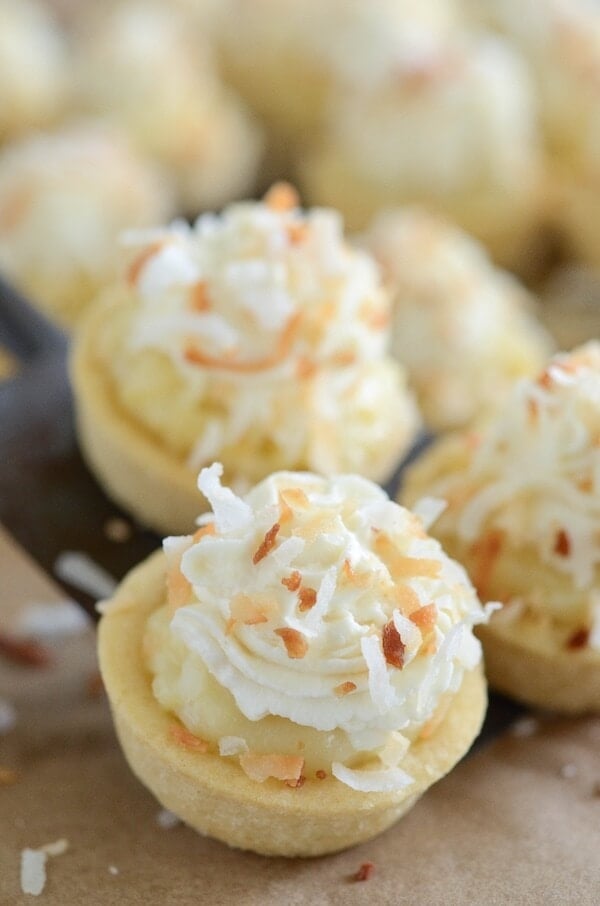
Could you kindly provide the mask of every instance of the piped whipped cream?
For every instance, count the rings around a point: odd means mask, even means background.
[[[388,474],[411,439],[418,420],[412,397],[406,392],[404,370],[388,355],[390,303],[373,258],[345,243],[340,215],[330,210],[301,210],[293,188],[279,183],[261,201],[232,204],[219,215],[202,215],[193,227],[177,222],[167,229],[129,233],[124,238],[129,261],[124,283],[129,297],[97,339],[106,366],[115,377],[116,390],[134,418],[142,421],[195,469],[219,457],[230,474],[241,474],[253,482],[282,467],[307,468],[320,472],[357,471],[378,479]]]
[[[469,461],[460,471],[443,477],[427,486],[430,492],[449,501],[448,511],[441,519],[451,519],[452,528],[464,542],[471,543],[494,531],[500,532],[514,550],[533,548],[541,559],[570,581],[554,608],[557,616],[573,613],[587,600],[591,612],[596,604],[600,543],[600,344],[592,341],[568,354],[557,354],[537,379],[522,380],[516,386],[504,413],[475,438],[468,439]],[[553,589],[547,589],[538,604],[543,609],[549,607]]]
[[[292,188],[279,183],[262,202],[244,202],[231,205],[220,214],[203,214],[191,228],[179,221],[168,229],[125,233],[123,241],[132,252],[130,282],[136,286],[138,309],[131,340],[137,348],[152,347],[166,351],[179,367],[194,371],[194,366],[249,373],[280,368],[289,371],[302,357],[306,368],[330,358],[347,363],[382,356],[388,339],[389,301],[380,283],[378,268],[368,254],[353,250],[344,240],[341,216],[332,210],[318,209],[303,211]]]
[[[337,741],[329,746],[329,770],[343,782],[362,790],[392,789],[413,782],[398,766],[410,745],[447,696],[459,690],[465,670],[472,670],[481,660],[480,646],[471,629],[488,618],[462,568],[445,555],[438,542],[427,536],[419,518],[388,499],[381,489],[365,479],[348,475],[328,480],[309,473],[276,473],[241,498],[220,483],[222,468],[216,464],[201,471],[198,484],[213,508],[194,537],[166,539],[171,615],[167,631],[150,626],[145,646],[159,702],[175,712],[195,732],[205,730],[210,721],[202,714],[209,706],[201,688],[194,690],[186,681],[200,662],[208,672],[215,689],[233,699],[237,714],[235,726],[220,735],[236,738],[235,751],[245,749],[239,714],[249,729],[279,718],[288,739],[302,739],[302,731]],[[424,509],[431,515],[439,506],[430,500]]]

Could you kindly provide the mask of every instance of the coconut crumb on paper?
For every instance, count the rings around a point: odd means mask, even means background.
[[[54,573],[61,581],[65,582],[97,599],[108,598],[113,594],[117,586],[117,582],[108,572],[85,553],[78,551],[64,551],[57,558],[54,565]]]
[[[566,779],[572,779],[577,776],[578,772],[577,766],[573,763],[565,763],[560,767],[559,774],[561,778]]]
[[[113,876],[115,876],[119,874],[119,870],[117,866],[112,865],[108,865],[108,872]]]
[[[171,829],[182,823],[179,817],[172,812],[166,809],[161,809],[156,815],[156,824],[163,829]]]
[[[356,882],[360,882],[367,881],[371,879],[375,871],[375,866],[373,862],[369,861],[362,863],[357,872],[353,875],[352,880]]]
[[[27,638],[59,639],[81,634],[91,626],[90,618],[77,604],[69,600],[55,602],[33,602],[20,611],[18,618],[11,627],[14,634],[18,639]]]
[[[21,862],[20,875],[22,893],[38,896],[43,892],[46,881],[46,865],[48,857],[53,857],[64,854],[70,848],[67,839],[62,838],[56,841],[45,844],[37,849],[26,848],[21,851]]]

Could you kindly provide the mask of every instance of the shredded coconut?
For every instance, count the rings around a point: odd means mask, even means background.
[[[42,893],[46,882],[46,868],[47,854],[41,850],[26,848],[21,853],[21,888],[23,893],[37,896]]]
[[[86,631],[91,625],[90,617],[72,601],[47,602],[39,602],[31,603],[20,611],[17,619],[11,627],[17,637],[26,638],[58,639],[80,634]]]
[[[234,736],[226,736],[219,739],[218,743],[220,755],[226,757],[226,756],[239,755],[248,752],[248,746],[246,742],[243,738]]]
[[[352,789],[362,792],[393,792],[408,787],[414,783],[414,779],[405,772],[398,768],[388,768],[384,770],[353,770],[340,763],[333,762],[332,767],[332,775]]]
[[[54,566],[54,572],[59,579],[98,599],[111,597],[117,586],[117,582],[108,572],[85,553],[76,551],[63,551],[56,560]]]
[[[156,824],[162,829],[172,829],[182,823],[177,815],[166,809],[161,809],[156,816]]]

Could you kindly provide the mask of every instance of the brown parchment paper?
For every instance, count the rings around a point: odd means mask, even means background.
[[[37,901],[48,906],[94,906],[98,904],[184,906],[203,904],[312,904],[482,904],[574,904],[599,906],[600,892],[600,718],[574,721],[545,718],[532,736],[508,734],[483,751],[466,759],[445,779],[436,785],[398,825],[372,842],[335,856],[306,861],[264,858],[226,848],[181,826],[161,830],[156,821],[159,806],[130,772],[117,746],[104,697],[90,695],[90,679],[95,672],[94,629],[52,645],[53,665],[42,669],[0,662],[0,695],[14,704],[19,718],[16,728],[0,739],[0,766],[19,771],[17,783],[0,787],[0,905],[11,906],[37,902],[19,891],[20,850],[67,837],[69,851],[48,861],[46,888]],[[0,534],[0,625],[6,627],[29,602],[64,598],[4,535]],[[351,878],[364,861],[375,863],[372,879],[358,883]]]

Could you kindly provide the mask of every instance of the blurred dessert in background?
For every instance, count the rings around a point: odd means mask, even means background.
[[[343,210],[351,229],[362,229],[379,209],[397,204],[420,203],[442,213],[484,242],[498,261],[516,267],[536,239],[544,204],[542,159],[536,120],[535,102],[527,68],[505,40],[491,36],[448,34],[422,30],[409,35],[411,40],[390,42],[376,69],[350,92],[342,89],[331,97],[328,122],[312,153],[301,164],[302,181],[310,201],[334,205]]]
[[[127,131],[139,150],[157,161],[170,172],[177,194],[178,209],[183,213],[196,215],[199,211],[221,205],[253,190],[262,147],[261,131],[251,113],[232,91],[224,86],[218,75],[209,44],[196,28],[191,27],[187,16],[162,3],[129,0],[84,13],[75,32],[75,55],[74,76],[81,109],[107,118]]]
[[[174,213],[174,202],[167,179],[146,160],[139,157],[122,134],[96,121],[74,123],[52,133],[33,134],[5,146],[0,152],[0,271],[37,305],[64,326],[72,328],[95,294],[115,277],[116,270],[116,238],[125,227],[158,224]]]
[[[69,84],[69,75],[64,37],[52,18],[48,5],[34,0],[0,0],[0,143],[33,128],[46,126],[55,122],[65,109]]]
[[[381,266],[384,281],[393,296],[393,351],[406,368],[426,422],[435,431],[462,426],[503,406],[515,378],[536,373],[546,359],[551,347],[551,340],[535,318],[534,300],[516,278],[494,266],[483,245],[450,224],[423,209],[407,208],[382,212],[359,239]]]

